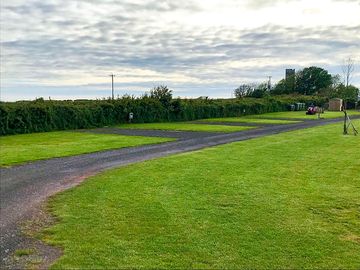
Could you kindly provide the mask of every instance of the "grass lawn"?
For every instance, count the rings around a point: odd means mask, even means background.
[[[212,118],[199,120],[199,121],[204,122],[233,122],[246,123],[265,124],[285,124],[298,123],[299,121],[288,120],[270,119],[256,119],[245,117],[227,117],[225,118]]]
[[[132,129],[149,129],[162,130],[185,131],[192,131],[215,132],[233,132],[251,129],[254,127],[238,126],[213,125],[199,124],[188,123],[180,122],[172,122],[168,123],[154,123],[132,124],[123,124],[117,127],[121,128]]]
[[[319,117],[316,115],[306,115],[306,111],[289,111],[285,112],[279,112],[269,113],[257,115],[253,115],[250,117],[257,118],[282,118],[303,119],[316,119]],[[341,117],[345,116],[343,112],[325,111],[325,113],[320,116],[323,118],[328,119]],[[348,112],[349,115],[360,115],[360,111],[350,110]]]
[[[15,135],[0,137],[0,166],[11,165],[24,162],[50,158],[68,156],[99,151],[103,150],[142,145],[147,144],[163,142],[168,141],[173,139],[158,138],[135,136],[110,135],[104,134],[96,134],[77,132],[49,132],[45,133],[39,133]]]
[[[54,264],[52,268],[197,268],[300,269],[328,268],[358,269],[360,265],[360,220],[359,216],[360,198],[360,136],[343,136],[341,123],[234,143],[135,164],[106,172],[91,178],[79,186],[53,197],[48,206],[60,222],[44,231],[42,237],[50,243],[63,246],[64,255]],[[353,121],[359,127],[360,121]]]

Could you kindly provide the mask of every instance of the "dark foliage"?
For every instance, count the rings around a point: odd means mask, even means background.
[[[109,100],[47,101],[40,99],[34,101],[0,102],[0,134],[3,135],[61,130],[91,128],[113,125],[127,122],[129,113],[134,112],[134,118],[132,122],[136,123],[151,122],[184,121],[206,118],[221,117],[229,117],[278,111],[283,111],[288,109],[288,105],[295,102],[304,102],[308,104],[314,103],[320,105],[324,103],[326,99],[309,96],[282,96],[262,98],[222,99],[174,99],[168,98],[169,91],[162,89],[162,95],[150,97],[146,95],[140,98],[125,96],[119,99]]]
[[[234,90],[234,94],[236,98],[243,98],[248,96],[253,92],[254,88],[254,86],[249,84],[242,84]]]
[[[333,76],[326,70],[320,67],[311,66],[303,69],[297,72],[294,76],[290,76],[286,78],[279,81],[271,91],[271,95],[279,95],[290,94],[295,93],[303,95],[313,95],[318,93],[324,89],[331,87],[335,84],[338,79],[338,75]]]

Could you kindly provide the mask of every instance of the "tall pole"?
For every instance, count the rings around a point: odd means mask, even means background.
[[[111,77],[112,81],[112,99],[114,99],[114,79],[115,75],[114,74],[110,74],[112,75],[108,75]]]
[[[272,76],[268,76],[268,89],[270,92],[271,88],[271,80]]]
[[[344,114],[345,114],[344,119],[343,134],[346,135],[348,134],[347,123],[347,111],[345,110],[343,110]]]

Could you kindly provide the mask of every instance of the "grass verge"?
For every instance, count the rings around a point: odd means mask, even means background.
[[[55,196],[49,203],[51,210],[59,219],[59,223],[45,231],[43,237],[46,241],[64,247],[64,255],[54,264],[53,268],[204,268],[212,269],[225,268],[273,269],[329,268],[358,269],[360,260],[360,221],[359,217],[360,197],[360,167],[359,136],[343,136],[341,123],[297,131],[214,147],[195,152],[182,154],[135,164],[106,172],[91,178],[78,187]],[[359,127],[360,121],[353,121]]]
[[[6,166],[42,159],[68,156],[112,149],[126,147],[170,141],[173,139],[135,136],[109,135],[107,134],[95,134],[79,132],[48,132],[46,133],[39,133],[15,135],[0,137],[0,166]]]
[[[244,117],[228,117],[226,118],[211,118],[199,120],[199,121],[204,122],[220,122],[218,123],[224,122],[245,123],[264,124],[287,124],[298,123],[299,121],[288,120],[272,119],[256,119]]]
[[[257,118],[279,118],[300,119],[318,119],[318,115],[306,115],[306,111],[288,111],[286,112],[279,112],[269,113],[257,115],[253,115],[250,117]],[[325,111],[325,113],[321,114],[321,118],[328,119],[343,117],[344,113],[343,112]],[[348,112],[349,116],[354,115],[360,115],[360,111],[350,110]]]
[[[213,125],[178,122],[172,122],[170,123],[154,123],[132,124],[124,124],[116,127],[130,129],[150,129],[161,130],[184,131],[192,131],[213,132],[233,132],[247,130],[254,127],[238,126]]]

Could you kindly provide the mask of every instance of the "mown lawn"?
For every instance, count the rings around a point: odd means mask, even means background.
[[[238,126],[215,125],[203,124],[197,124],[181,122],[172,122],[168,123],[154,123],[132,124],[123,124],[116,127],[130,129],[149,129],[162,130],[185,131],[191,131],[214,132],[233,132],[251,129],[254,127]]]
[[[0,166],[10,165],[42,159],[68,156],[118,148],[143,145],[144,144],[158,143],[172,140],[170,139],[135,136],[109,135],[107,134],[96,134],[77,132],[48,132],[46,133],[39,133],[15,135],[0,137]]]
[[[106,172],[91,178],[78,187],[53,197],[49,204],[50,209],[59,218],[59,223],[45,231],[42,237],[50,243],[62,246],[65,254],[54,264],[52,268],[198,268],[217,269],[222,268],[275,269],[324,268],[360,269],[360,220],[359,216],[360,198],[360,136],[342,136],[342,124],[337,124],[297,131],[220,146],[140,163]],[[359,128],[360,121],[354,121]]]
[[[306,115],[306,111],[288,111],[286,112],[279,112],[269,113],[257,115],[253,115],[250,117],[257,118],[281,118],[302,119],[318,119],[318,115]],[[325,113],[321,114],[321,118],[329,119],[341,117],[345,117],[343,112],[325,111]],[[360,115],[360,111],[350,110],[348,112],[349,115]]]
[[[220,122],[218,123],[225,122],[233,122],[246,123],[265,124],[287,124],[298,123],[299,121],[290,120],[270,119],[256,119],[245,117],[228,117],[224,118],[211,118],[199,120],[199,121],[204,122]]]

